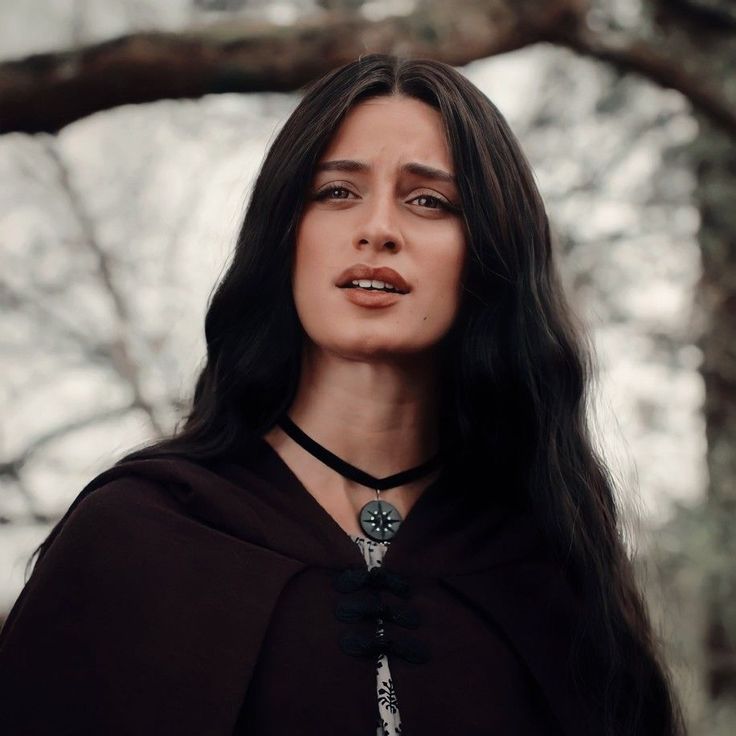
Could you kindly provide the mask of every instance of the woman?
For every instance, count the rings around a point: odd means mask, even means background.
[[[681,720],[621,538],[611,481],[591,446],[585,418],[589,363],[554,267],[548,221],[528,163],[500,112],[480,91],[447,64],[375,54],[339,68],[314,83],[275,139],[256,182],[232,263],[211,301],[206,319],[207,357],[185,425],[174,437],[128,456],[90,483],[41,547],[36,567],[9,617],[0,642],[0,692],[6,693],[11,733],[262,734],[564,734],[680,734]]]

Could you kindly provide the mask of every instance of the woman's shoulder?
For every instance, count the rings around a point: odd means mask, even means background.
[[[195,550],[202,555],[256,557],[266,561],[279,555],[304,560],[309,557],[299,553],[307,536],[303,520],[294,513],[290,490],[274,485],[274,479],[248,463],[233,464],[222,460],[200,461],[181,456],[159,456],[120,462],[97,475],[81,490],[43,545],[38,563],[50,552],[66,555],[87,550],[87,561],[102,557],[111,563],[127,566],[133,561],[148,562],[154,565],[175,564],[177,557]]]
[[[100,573],[155,559],[153,553],[166,547],[172,535],[187,517],[164,483],[144,476],[122,473],[112,468],[95,477],[77,496],[43,543],[34,572],[47,566],[68,571]]]
[[[148,525],[160,525],[166,521],[185,515],[183,506],[177,502],[176,493],[172,493],[182,474],[190,473],[194,464],[184,459],[170,459],[117,464],[103,471],[89,481],[72,502],[54,530],[59,534],[69,535],[73,532],[78,535],[89,530],[99,542],[104,540],[104,532],[109,532],[116,527],[131,527],[131,533]]]
[[[56,559],[68,560],[85,567],[93,566],[99,558],[109,566],[115,564],[128,565],[134,560],[154,560],[156,555],[183,544],[201,544],[216,531],[198,513],[197,493],[204,488],[212,488],[216,494],[227,481],[209,471],[205,465],[183,458],[171,457],[122,462],[108,468],[92,478],[76,496],[41,546],[36,567],[45,565],[44,558],[50,555]],[[247,494],[242,488],[238,494],[241,505],[247,506]]]
[[[64,519],[73,520],[77,523],[84,521],[94,521],[101,517],[109,515],[126,516],[147,509],[175,508],[174,499],[169,489],[170,485],[164,478],[140,472],[140,464],[132,463],[130,469],[124,465],[115,465],[94,476],[77,495],[70,505]],[[183,461],[171,463],[172,468],[179,466]]]
[[[304,566],[303,562],[283,554],[269,543],[265,530],[243,494],[236,528],[230,527],[229,511],[216,502],[206,509],[197,489],[204,497],[206,485],[225,496],[236,489],[201,466],[186,460],[170,460],[165,463],[145,461],[145,466],[113,467],[96,476],[80,493],[42,545],[37,561],[16,606],[18,610],[33,599],[43,608],[48,601],[62,601],[72,596],[92,607],[120,606],[147,605],[164,594],[172,599],[189,596],[203,596],[217,587],[211,573],[216,570],[218,585],[245,579],[256,574],[272,582],[274,588]]]
[[[220,493],[227,494],[224,484],[204,468],[180,461],[111,468],[89,482],[58,524],[0,632],[0,689],[12,699],[11,721],[21,733],[35,716],[43,726],[34,732],[132,733],[146,717],[161,720],[162,703],[179,726],[170,731],[195,733],[193,703],[212,702],[212,717],[230,705],[231,685],[251,665],[282,589],[305,565],[244,538],[249,526],[243,521],[241,537],[231,533],[221,523],[198,512],[195,489],[221,484]],[[139,687],[141,672],[145,675],[147,687]],[[68,727],[59,726],[68,717]]]

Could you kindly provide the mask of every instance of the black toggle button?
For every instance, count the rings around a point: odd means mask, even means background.
[[[419,625],[420,619],[419,613],[414,609],[391,606],[386,604],[377,597],[363,597],[339,601],[335,610],[336,617],[341,621],[352,622],[367,619],[381,619],[406,628],[415,628]]]
[[[333,579],[333,586],[340,592],[354,592],[364,587],[369,587],[375,589],[386,589],[399,596],[406,597],[410,594],[410,587],[407,581],[401,576],[382,567],[375,567],[370,569],[355,567],[351,567],[337,573]]]
[[[385,620],[390,621],[404,628],[417,628],[420,623],[420,616],[418,611],[414,609],[393,607],[385,606],[385,613],[380,615]]]
[[[376,597],[365,597],[339,600],[335,610],[335,615],[339,620],[349,622],[376,618],[381,607],[381,602]]]
[[[339,592],[347,593],[354,592],[361,589],[367,580],[368,570],[361,567],[357,568],[351,567],[343,570],[333,575],[333,587]]]
[[[376,656],[380,654],[392,654],[403,659],[408,662],[416,664],[426,663],[430,658],[428,647],[425,643],[415,639],[407,638],[394,639],[374,634],[368,634],[360,632],[348,632],[340,638],[339,644],[342,651],[349,655],[359,657]]]
[[[343,652],[352,656],[361,657],[378,654],[379,639],[375,634],[371,633],[355,632],[351,631],[342,635],[339,641],[339,645]]]

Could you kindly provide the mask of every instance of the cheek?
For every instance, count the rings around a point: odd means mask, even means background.
[[[431,258],[427,260],[426,278],[433,288],[431,290],[433,294],[444,307],[455,304],[460,298],[462,281],[467,254],[467,250],[464,237],[453,232],[454,237],[448,238],[441,247],[436,248]]]
[[[417,316],[425,330],[429,330],[433,335],[444,334],[454,322],[459,312],[463,293],[462,283],[466,254],[465,242],[463,238],[448,249],[446,241],[443,248],[435,249],[432,258],[427,259],[427,267],[424,271],[422,295]]]
[[[438,278],[440,278],[450,293],[454,293],[453,288],[456,292],[460,283],[463,271],[465,250],[463,246],[457,248],[454,252],[448,255],[438,266],[439,274]]]
[[[325,233],[310,219],[305,219],[298,229],[295,242],[292,269],[292,282],[294,290],[300,294],[306,294],[310,291],[307,288],[310,283],[316,286],[318,278],[325,278],[325,273],[329,273],[330,258],[328,244],[324,235],[320,239],[319,232]]]

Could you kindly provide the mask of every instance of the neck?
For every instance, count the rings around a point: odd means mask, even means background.
[[[426,358],[413,357],[400,360],[364,362],[344,359],[324,351],[305,354],[297,394],[287,414],[308,435],[345,461],[378,477],[383,477],[423,463],[439,450],[438,394],[440,388],[434,362]]]

